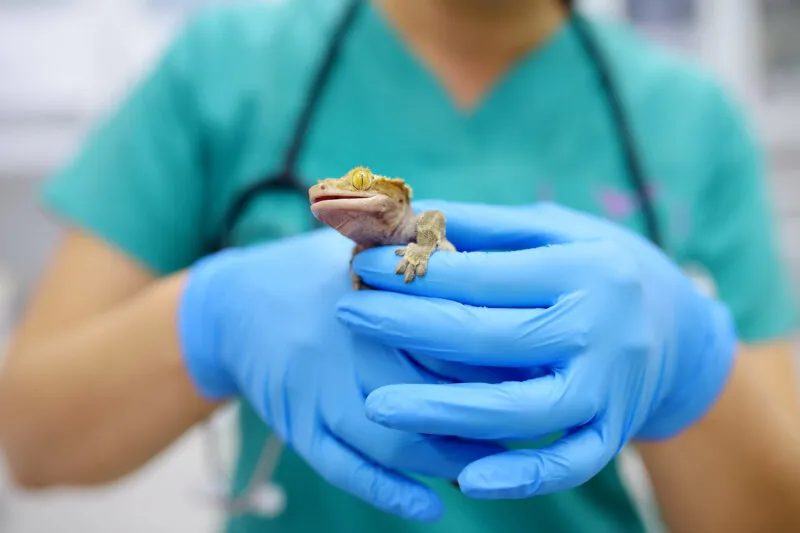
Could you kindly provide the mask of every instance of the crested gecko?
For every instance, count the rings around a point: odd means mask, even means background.
[[[401,258],[394,273],[404,275],[404,282],[409,283],[419,276],[424,276],[427,272],[429,258],[436,250],[452,252],[457,250],[446,238],[446,220],[443,211],[431,210],[416,214],[411,207],[412,189],[401,179],[387,177],[375,174],[368,168],[359,166],[354,168],[342,177],[321,180],[309,189],[309,198],[313,215],[321,222],[337,231],[355,242],[353,256],[369,248],[390,245],[405,245],[394,252]],[[357,290],[370,288],[353,272],[352,277],[353,287]]]

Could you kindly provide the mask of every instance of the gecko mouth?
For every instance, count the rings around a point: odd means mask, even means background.
[[[340,200],[363,199],[369,198],[368,196],[364,196],[334,195],[322,195],[316,197],[312,199],[312,204],[316,204],[322,202]]]
[[[335,211],[365,211],[374,210],[381,202],[381,197],[377,195],[322,195],[311,198],[311,208],[312,212],[317,213],[330,210]]]

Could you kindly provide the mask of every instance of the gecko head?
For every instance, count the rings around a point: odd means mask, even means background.
[[[363,167],[355,167],[342,177],[321,180],[309,189],[309,198],[312,212],[317,219],[357,242],[361,242],[369,238],[363,233],[376,232],[384,232],[394,229],[409,210],[412,193],[411,188],[401,179],[390,178],[373,174],[370,169]]]

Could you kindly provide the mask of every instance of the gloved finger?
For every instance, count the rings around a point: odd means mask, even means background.
[[[313,453],[308,454],[307,461],[326,481],[377,508],[405,519],[427,522],[436,522],[443,514],[443,506],[441,501],[433,490],[417,482],[398,473],[388,470],[368,461],[351,449],[339,442],[330,434],[324,434],[317,439]]]
[[[438,210],[444,212],[446,220],[446,237],[460,251],[499,250],[517,250],[570,242],[569,223],[565,223],[566,210],[552,203],[541,203],[512,206],[500,206],[488,204],[453,202],[437,200],[416,201],[412,205],[415,212],[430,210]]]
[[[376,389],[388,385],[405,383],[428,384],[442,384],[455,382],[472,382],[499,383],[506,381],[523,381],[541,374],[540,369],[523,367],[518,369],[488,367],[480,367],[459,363],[443,361],[415,354],[411,355],[401,350],[387,349],[382,350],[370,349],[366,347],[367,340],[361,340],[362,347],[354,351],[353,358],[357,382],[360,390],[364,398]]]
[[[337,316],[355,332],[383,345],[442,360],[483,366],[506,367],[525,367],[556,364],[583,350],[587,341],[588,323],[582,318],[581,306],[586,293],[577,293],[563,298],[555,305],[547,309],[527,309],[474,307],[447,300],[411,296],[391,292],[374,290],[347,294],[338,303]]]
[[[515,368],[511,367],[477,366],[469,364],[446,361],[418,354],[405,354],[420,367],[438,378],[438,383],[459,382],[472,383],[476,382],[483,383],[500,383],[510,381],[525,381],[544,375],[548,370],[538,367],[521,367]],[[410,380],[406,381],[394,380],[390,382],[386,382],[368,390],[367,394],[381,386],[402,383],[418,383]]]
[[[571,242],[592,240],[608,235],[613,226],[604,218],[549,202],[541,202],[516,206],[505,206],[475,203],[466,203],[431,200],[413,203],[414,210],[418,212],[425,210],[441,210],[446,216],[446,236],[459,251],[494,250],[513,250]]]
[[[466,253],[436,252],[430,257],[426,274],[406,284],[403,276],[395,273],[398,258],[394,251],[397,247],[381,247],[367,250],[354,257],[352,268],[366,283],[374,288],[403,293],[447,299],[474,306],[535,308],[551,306],[566,294],[582,290],[597,278],[598,270],[618,259],[617,251],[609,243],[597,241],[568,244],[508,252],[480,252]]]
[[[518,499],[558,492],[574,488],[588,481],[603,469],[612,460],[614,453],[598,427],[589,426],[567,436],[542,449],[509,451],[479,460],[467,466],[458,478],[460,488],[465,495],[478,499]]]
[[[388,385],[402,383],[451,383],[453,379],[437,375],[421,365],[416,360],[400,350],[392,349],[362,349],[354,350],[353,360],[358,387],[364,398],[375,389]],[[362,341],[358,343],[363,345],[370,341]]]
[[[451,437],[431,437],[400,431],[382,426],[371,421],[365,416],[363,400],[356,387],[331,387],[323,390],[324,398],[319,407],[324,424],[332,435],[367,458],[386,468],[426,476],[454,480],[466,465],[478,459],[498,452],[502,449],[493,444],[487,443],[462,441]],[[380,352],[373,352],[374,356],[381,356]]]
[[[440,479],[455,480],[463,469],[472,462],[501,452],[507,449],[495,443],[476,442],[445,436],[429,436],[395,430],[384,427],[365,418],[363,424],[354,424],[347,428],[339,427],[331,428],[331,432],[341,441],[364,457],[385,468],[416,475]]]
[[[450,435],[466,439],[495,440],[532,440],[560,431],[565,431],[582,426],[592,420],[598,412],[598,403],[589,391],[574,391],[564,374],[554,373],[537,379],[524,382],[510,382],[498,384],[462,383],[443,385],[391,385],[378,389],[368,396],[365,406],[367,418],[386,427],[407,432],[436,435]]]

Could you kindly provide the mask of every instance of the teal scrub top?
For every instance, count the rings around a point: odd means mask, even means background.
[[[76,158],[48,181],[42,194],[48,207],[64,220],[98,236],[161,276],[187,267],[209,251],[234,197],[254,181],[278,170],[297,116],[332,30],[344,7],[344,0],[293,0],[274,4],[254,3],[205,9],[192,18],[155,67],[120,106],[98,126]],[[606,102],[590,64],[567,25],[516,64],[471,112],[460,111],[424,66],[371,4],[360,12],[344,45],[311,127],[297,167],[304,185],[342,174],[355,165],[367,165],[378,173],[407,178],[417,197],[513,205],[548,200],[607,217],[640,233],[643,229],[642,215],[628,184],[622,152]],[[701,265],[714,279],[719,295],[732,309],[741,339],[755,342],[791,333],[795,316],[786,272],[779,255],[773,217],[765,188],[762,152],[735,102],[707,73],[618,24],[600,19],[591,21],[624,99],[649,180],[649,193],[665,236],[665,249],[680,265]],[[274,521],[247,515],[229,520],[228,532],[432,533],[637,532],[644,528],[613,463],[585,485],[562,493],[515,501],[470,501],[446,482],[431,480],[445,502],[446,515],[439,523],[423,525],[388,516],[325,483],[292,452],[286,451],[275,476],[288,492],[288,510]],[[298,234],[311,228],[307,196],[272,193],[260,196],[240,218],[233,241],[241,245]],[[240,491],[249,477],[268,431],[245,402],[240,409],[241,445],[233,492]]]

